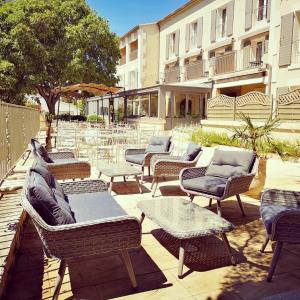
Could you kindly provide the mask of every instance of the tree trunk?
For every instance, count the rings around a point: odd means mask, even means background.
[[[60,97],[60,93],[53,93],[51,89],[47,87],[47,88],[40,86],[37,87],[37,88],[40,95],[45,99],[49,112],[49,113],[46,117],[47,128],[46,133],[46,148],[49,152],[52,148],[52,143],[51,138],[52,140],[51,134],[53,129],[52,128],[52,122],[53,118],[55,115],[55,105],[57,101],[58,101]]]

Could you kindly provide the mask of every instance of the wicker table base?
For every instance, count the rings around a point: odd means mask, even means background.
[[[106,176],[110,177],[110,181],[109,192],[111,193],[114,180],[115,177],[123,176],[124,182],[126,182],[126,176],[134,176],[138,186],[140,194],[141,192],[142,194],[142,189],[139,180],[138,176],[142,174],[142,171],[134,167],[127,164],[108,164],[110,165],[106,165],[99,167],[98,166],[99,173],[98,177],[99,179],[103,173]]]
[[[191,238],[194,238],[219,234],[221,236],[227,252],[233,265],[237,264],[232,253],[228,240],[225,233],[231,231],[234,227],[231,223],[214,213],[197,205],[189,200],[177,197],[172,198],[167,198],[151,200],[144,200],[139,202],[137,206],[142,212],[141,223],[146,215],[149,218],[172,236],[180,240],[179,255],[178,277],[182,278],[185,250],[187,250],[186,241]]]

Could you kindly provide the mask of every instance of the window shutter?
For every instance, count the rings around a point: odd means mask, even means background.
[[[178,30],[180,29],[176,30],[175,35],[175,55],[178,56],[179,54],[179,42],[180,34],[180,30]]]
[[[245,10],[245,30],[247,30],[251,29],[252,25],[252,16],[253,4],[253,0],[246,0],[245,5],[246,3]]]
[[[268,0],[267,3],[267,21],[269,22],[270,21],[271,7],[271,0]]]
[[[211,13],[211,35],[210,39],[213,44],[216,40],[216,22],[217,10],[213,10]]]
[[[281,31],[280,38],[279,59],[279,66],[286,66],[291,64],[292,47],[293,37],[294,14],[293,12],[288,14],[281,17]]]
[[[200,48],[202,47],[202,43],[203,31],[203,17],[199,17],[201,18],[198,18],[197,23],[197,47]]]
[[[190,37],[190,24],[186,24],[185,39],[185,51],[187,52],[189,51]]]
[[[232,0],[232,1],[228,3],[226,9],[227,7],[227,36],[232,36],[233,34],[233,30],[234,14],[234,0]]]
[[[170,39],[170,35],[168,35],[170,34],[166,35],[166,60],[170,59],[169,58],[169,49]]]

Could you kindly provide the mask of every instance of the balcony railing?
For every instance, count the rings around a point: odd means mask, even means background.
[[[164,71],[164,79],[165,83],[179,82],[180,80],[180,67],[178,66],[176,67],[175,67],[168,69]]]
[[[137,59],[138,55],[138,50],[136,49],[137,50],[132,50],[130,53],[130,61],[132,61],[136,59]]]
[[[232,51],[217,57],[211,58],[210,60],[210,64],[212,75],[216,75],[233,72],[236,71],[236,51]]]
[[[119,61],[119,65],[123,65],[126,64],[126,56],[122,56],[124,57],[121,57]]]
[[[300,40],[297,40],[293,42],[292,49],[292,63],[296,64],[299,63],[300,63]]]
[[[185,74],[186,80],[199,79],[197,78],[205,77],[209,74],[206,73],[206,61],[202,60],[198,60],[198,61],[190,63],[185,65]]]
[[[267,56],[268,52],[268,44],[266,40],[264,43],[253,46],[249,46],[242,49],[238,51],[234,51],[223,54],[223,55],[212,58],[209,60],[210,70],[211,76],[216,75],[228,73],[250,69],[263,67],[266,63]]]

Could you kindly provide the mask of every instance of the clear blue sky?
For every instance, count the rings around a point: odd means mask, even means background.
[[[154,22],[162,18],[188,1],[186,0],[87,0],[90,6],[100,15],[108,20],[110,25],[111,30],[121,36],[135,26],[139,24],[145,23]]]

